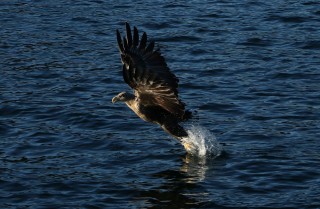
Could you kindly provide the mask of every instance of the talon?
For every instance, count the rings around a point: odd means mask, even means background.
[[[186,151],[191,151],[193,147],[194,146],[190,143],[183,143],[183,145]]]

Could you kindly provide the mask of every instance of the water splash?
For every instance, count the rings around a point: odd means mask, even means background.
[[[216,139],[216,137],[208,130],[198,125],[193,125],[187,130],[189,137],[183,138],[182,139],[182,143],[188,153],[195,156],[203,157],[205,156],[216,157],[221,155],[223,149]]]

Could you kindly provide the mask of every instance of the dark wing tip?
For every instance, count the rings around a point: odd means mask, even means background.
[[[130,24],[127,22],[125,22],[126,29],[127,28],[131,29],[130,28]]]
[[[117,37],[118,46],[120,53],[124,53],[124,50],[122,40],[121,35],[118,29],[117,31],[116,29]]]
[[[129,48],[132,47],[132,37],[131,30],[130,26],[128,22],[125,23],[126,28],[126,32],[127,36],[126,35],[127,43],[127,44]]]
[[[138,46],[139,42],[139,36],[137,28],[134,26],[133,42],[133,47],[136,48]]]
[[[141,40],[139,45],[139,49],[141,50],[145,49],[147,42],[147,34],[144,32],[142,35]]]

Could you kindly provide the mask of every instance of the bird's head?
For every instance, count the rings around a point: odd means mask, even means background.
[[[112,98],[112,103],[115,103],[119,101],[124,102],[128,101],[134,98],[134,95],[131,94],[126,92],[122,92],[120,93],[116,96]]]

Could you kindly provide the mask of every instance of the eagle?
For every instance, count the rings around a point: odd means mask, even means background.
[[[122,63],[122,72],[124,81],[133,89],[133,94],[126,92],[122,92],[112,98],[112,103],[123,102],[144,121],[150,122],[158,125],[165,131],[181,142],[188,151],[188,145],[183,139],[188,136],[187,131],[178,123],[186,121],[191,118],[192,114],[191,111],[186,110],[185,105],[179,98],[178,93],[178,79],[169,69],[164,58],[161,54],[159,49],[155,49],[155,41],[147,41],[147,35],[144,31],[140,39],[138,30],[135,26],[132,31],[129,24],[125,22],[126,31],[126,35],[122,38],[119,30],[116,31],[117,41]]]

